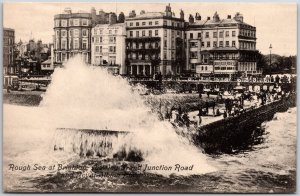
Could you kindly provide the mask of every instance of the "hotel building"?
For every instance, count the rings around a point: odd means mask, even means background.
[[[176,18],[174,13],[172,11],[170,5],[165,8],[165,12],[149,12],[141,11],[139,16],[133,10],[125,20],[127,29],[126,48],[126,72],[128,75],[149,76],[159,72],[163,75],[176,75],[181,73],[183,68],[184,62],[184,30],[185,24],[183,10],[180,14],[180,18]]]
[[[110,24],[99,24],[95,26],[92,30],[92,46],[91,51],[92,65],[101,66],[106,66],[114,69],[113,73],[124,75],[126,74],[125,65],[125,46],[126,30],[125,23],[114,23],[117,21],[110,21]]]
[[[202,76],[211,76],[212,74],[217,77],[231,78],[239,73],[246,75],[255,75],[260,73],[257,71],[256,56],[257,52],[256,47],[256,27],[249,25],[243,21],[243,16],[238,12],[232,19],[230,15],[225,19],[220,19],[218,14],[216,12],[211,20],[210,16],[206,20],[201,18],[200,14],[197,13],[194,18],[191,14],[190,16],[186,32],[186,72],[195,73]]]

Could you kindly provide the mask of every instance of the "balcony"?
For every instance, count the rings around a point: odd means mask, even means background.
[[[154,52],[160,52],[160,47],[156,47],[158,48],[127,48],[126,50],[129,52],[137,52],[141,51]]]
[[[159,41],[162,39],[159,37],[149,37],[143,36],[145,37],[128,37],[127,36],[126,41],[138,41],[142,42],[143,40],[143,42],[148,41]]]

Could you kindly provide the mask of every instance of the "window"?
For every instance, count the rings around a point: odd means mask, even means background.
[[[58,20],[55,21],[55,26],[58,27],[60,26],[60,21]]]
[[[236,31],[232,31],[232,37],[235,37],[236,35]]]
[[[139,26],[139,22],[136,22],[136,26]]]
[[[83,50],[87,49],[87,40],[82,40],[82,48]]]
[[[167,47],[167,40],[164,40],[164,47]]]
[[[74,49],[79,49],[79,42],[78,38],[76,39],[74,39]]]
[[[213,38],[217,38],[217,32],[213,32]]]
[[[100,43],[102,43],[102,37],[100,37]]]
[[[67,41],[66,40],[62,40],[61,45],[61,49],[64,49],[62,50],[67,49]]]
[[[219,43],[219,47],[223,47],[223,41],[220,41]]]
[[[229,47],[229,41],[226,41],[226,47]]]
[[[223,35],[223,31],[222,31],[220,32],[219,33],[219,37],[221,37],[222,39]]]
[[[190,33],[190,39],[193,39],[193,33]]]
[[[132,36],[133,38],[133,31],[131,31],[129,33],[131,38]]]
[[[111,35],[109,38],[109,43],[113,43],[114,41],[113,37]]]
[[[214,41],[213,43],[213,47],[217,47],[217,41]]]
[[[60,34],[58,30],[56,31],[56,35],[58,38]]]
[[[177,36],[180,36],[180,31],[177,31]]]
[[[73,30],[71,30],[70,29],[69,34],[70,37],[73,36]]]
[[[83,27],[84,26],[88,26],[88,22],[87,19],[83,19],[82,22]]]
[[[190,58],[193,59],[197,59],[197,52],[195,51],[196,52],[192,51],[194,52],[190,52]]]
[[[163,55],[164,59],[167,59],[167,54],[168,53],[164,52],[164,57]]]
[[[113,46],[109,46],[109,52],[113,52]]]
[[[100,53],[102,53],[102,46],[100,46]]]
[[[158,30],[155,30],[155,36],[158,36]]]
[[[206,32],[206,33],[205,37],[208,38],[209,38],[209,32]]]
[[[146,26],[146,22],[142,22],[143,27],[145,24]]]
[[[119,33],[118,32],[117,28],[115,31],[115,34]]]
[[[198,38],[201,38],[201,33],[198,33]]]
[[[149,25],[152,25],[152,21],[151,22],[150,20]]]
[[[61,31],[62,36],[61,34],[62,37],[66,37],[66,33],[67,34],[65,30]]]
[[[112,34],[112,30],[109,30],[109,34]]]
[[[75,19],[74,22],[74,26],[79,26],[79,19]]]
[[[165,28],[164,33],[164,37],[167,37],[167,30]]]
[[[144,38],[145,34],[145,30],[142,31],[142,35]]]
[[[226,31],[226,37],[229,37],[229,31]]]
[[[97,53],[100,51],[100,47],[98,46],[97,47],[96,45],[95,50]]]
[[[165,26],[167,26],[167,21],[164,21],[163,24]]]
[[[74,31],[74,37],[78,37],[79,35],[79,31],[80,30],[76,29]]]
[[[139,37],[139,31],[136,31],[136,37]]]
[[[208,41],[207,43],[207,47],[210,47],[210,42]]]
[[[203,42],[201,42],[201,47],[204,47],[205,45],[205,43]]]
[[[95,39],[95,43],[99,43],[99,37],[96,37]]]
[[[172,26],[175,26],[174,23],[175,22],[172,22]]]
[[[155,21],[155,25],[159,25],[159,21]]]
[[[62,26],[65,27],[67,26],[67,20],[62,20]]]
[[[82,31],[82,36],[87,36],[87,31],[88,30],[84,29]]]
[[[196,42],[191,42],[190,45],[191,48],[197,48],[198,47],[198,43]]]
[[[152,30],[149,30],[149,37],[152,37]]]

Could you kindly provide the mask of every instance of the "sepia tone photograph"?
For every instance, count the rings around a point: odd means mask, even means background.
[[[297,3],[219,3],[171,2],[158,3],[92,2],[4,2],[3,7],[3,140],[2,167],[3,192],[10,193],[83,193],[283,193],[296,193],[297,110],[296,106],[297,60]]]

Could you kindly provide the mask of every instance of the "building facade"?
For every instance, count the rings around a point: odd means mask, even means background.
[[[3,71],[4,75],[12,75],[16,74],[16,68],[14,64],[14,53],[15,37],[15,33],[14,29],[6,28],[4,28],[3,33]]]
[[[55,33],[54,38],[54,56],[55,64],[63,64],[67,60],[73,56],[77,54],[81,54],[85,62],[90,63],[91,37],[92,18],[90,13],[72,13],[71,9],[66,9],[63,14],[59,14],[54,16],[54,21],[55,25],[54,29]]]
[[[115,23],[116,21],[111,20],[109,24],[99,24],[95,26],[92,30],[92,46],[91,50],[92,58],[91,56],[92,65],[101,66],[115,67],[116,69],[113,73],[118,73],[122,75],[126,75],[125,62],[125,48],[126,28],[124,23]]]
[[[180,18],[176,18],[174,13],[173,13],[169,4],[166,8],[165,12],[149,12],[141,11],[140,15],[136,15],[135,11],[132,11],[126,19],[127,36],[126,41],[126,72],[128,75],[141,76],[150,76],[159,72],[163,75],[176,75],[181,73],[184,60],[184,53],[183,40],[185,23],[184,22],[184,14],[181,10]]]
[[[227,19],[220,19],[218,14],[216,12],[212,18],[209,17],[203,20],[198,12],[194,17],[190,15],[186,33],[186,71],[197,74],[201,76],[210,76],[231,78],[240,74],[247,75],[256,75],[261,73],[257,70],[256,57],[257,53],[256,46],[256,27],[249,25],[243,21],[243,17],[239,12],[232,18],[229,14]]]
[[[54,31],[55,33],[53,38],[54,48],[54,62],[56,66],[61,65],[74,55],[78,54],[82,55],[83,60],[87,63],[91,64],[91,52],[92,36],[91,32],[93,27],[98,24],[107,24],[111,21],[117,21],[117,17],[115,13],[106,13],[101,10],[97,16],[96,12],[96,8],[92,8],[90,13],[79,12],[77,13],[72,13],[72,10],[70,8],[66,8],[63,14],[58,14],[54,16],[54,24],[55,22]]]

